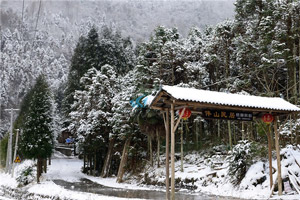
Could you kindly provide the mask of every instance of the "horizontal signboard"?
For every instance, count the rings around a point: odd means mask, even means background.
[[[253,113],[249,112],[241,112],[233,111],[215,110],[203,110],[203,117],[205,118],[218,119],[235,120],[248,121],[252,121],[253,119]]]

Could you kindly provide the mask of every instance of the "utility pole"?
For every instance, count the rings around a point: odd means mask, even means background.
[[[2,89],[0,91],[0,170],[2,167],[2,153],[1,148],[2,150],[1,145],[1,141],[3,137],[2,132],[1,134],[2,130],[2,123],[1,119],[2,117],[1,112],[2,112],[1,108],[2,104],[1,106],[2,98]],[[1,77],[0,80],[0,88],[2,88],[2,86]],[[0,47],[1,49],[1,45],[0,43]]]
[[[3,137],[2,133],[0,131],[0,171],[2,167],[2,153],[1,148],[2,150],[1,145],[1,140]],[[1,128],[1,123],[0,126]],[[0,117],[1,117],[1,116],[0,115]]]
[[[2,108],[1,110],[2,106],[2,77],[0,77],[0,170],[2,166],[2,159],[1,148],[2,150],[1,145],[1,141],[3,137],[2,132],[1,134],[2,126]],[[2,64],[2,27],[0,24],[0,61]],[[0,75],[3,74],[2,69],[1,67],[0,72],[1,72]]]
[[[17,131],[15,145],[14,153],[13,160],[12,169],[12,173],[11,175],[13,178],[14,174],[15,162],[17,150],[18,148],[18,139],[20,131],[19,129],[16,129]]]
[[[12,163],[12,144],[13,128],[13,113],[14,111],[18,111],[20,109],[16,109],[10,108],[12,109],[5,109],[5,111],[10,111],[11,113],[11,122],[10,133],[9,138],[7,151],[6,166],[6,173],[11,173]]]

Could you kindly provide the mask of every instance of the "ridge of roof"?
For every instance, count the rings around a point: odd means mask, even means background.
[[[221,92],[204,90],[191,88],[186,88],[182,87],[174,86],[163,85],[160,91],[164,91],[171,95],[175,99],[195,102],[221,105],[236,106],[252,108],[257,108],[268,109],[288,111],[300,111],[300,108],[279,97],[265,97],[249,95],[236,94]]]

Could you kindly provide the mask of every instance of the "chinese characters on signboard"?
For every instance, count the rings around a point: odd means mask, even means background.
[[[248,121],[252,121],[253,119],[253,113],[249,112],[241,112],[231,111],[213,110],[204,110],[203,113],[203,117],[205,118],[220,119],[235,120]]]

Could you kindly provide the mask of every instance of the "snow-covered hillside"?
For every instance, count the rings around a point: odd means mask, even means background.
[[[128,1],[43,1],[26,0],[24,1],[19,0],[11,1],[0,0],[0,22],[1,47],[0,56],[1,60],[0,71],[0,99],[1,103],[0,116],[2,120],[1,128],[8,129],[9,125],[9,113],[3,111],[5,108],[18,107],[25,94],[40,74],[46,74],[50,84],[57,94],[62,94],[65,87],[64,85],[69,71],[70,61],[79,36],[86,35],[92,26],[94,26],[99,29],[105,25],[121,32],[123,36],[132,38],[135,45],[148,39],[156,26],[161,25],[172,27],[177,27],[182,34],[186,35],[192,26],[195,26],[203,28],[208,25],[213,25],[227,18],[233,18],[234,9],[233,0],[219,1]]]
[[[42,1],[41,5],[39,29],[51,27],[50,31],[52,35],[60,36],[62,32],[66,34],[71,33],[76,36],[86,29],[79,29],[80,25],[84,25],[89,23],[93,23],[97,25],[106,24],[121,30],[123,35],[132,37],[137,41],[142,41],[148,38],[155,27],[159,25],[164,25],[170,27],[177,27],[182,34],[186,35],[192,26],[203,28],[208,25],[213,25],[228,18],[232,18],[234,13],[234,0],[222,0],[174,1],[165,1],[161,0],[143,1],[118,0],[94,1],[66,1],[62,0],[58,1],[54,0],[52,1]],[[13,1],[5,1],[1,0],[2,23],[4,27],[17,26],[8,23],[7,15],[3,15],[3,11],[11,9],[21,14],[23,5],[21,0]],[[24,12],[26,20],[30,21],[34,28],[39,7],[39,1],[25,0]]]

